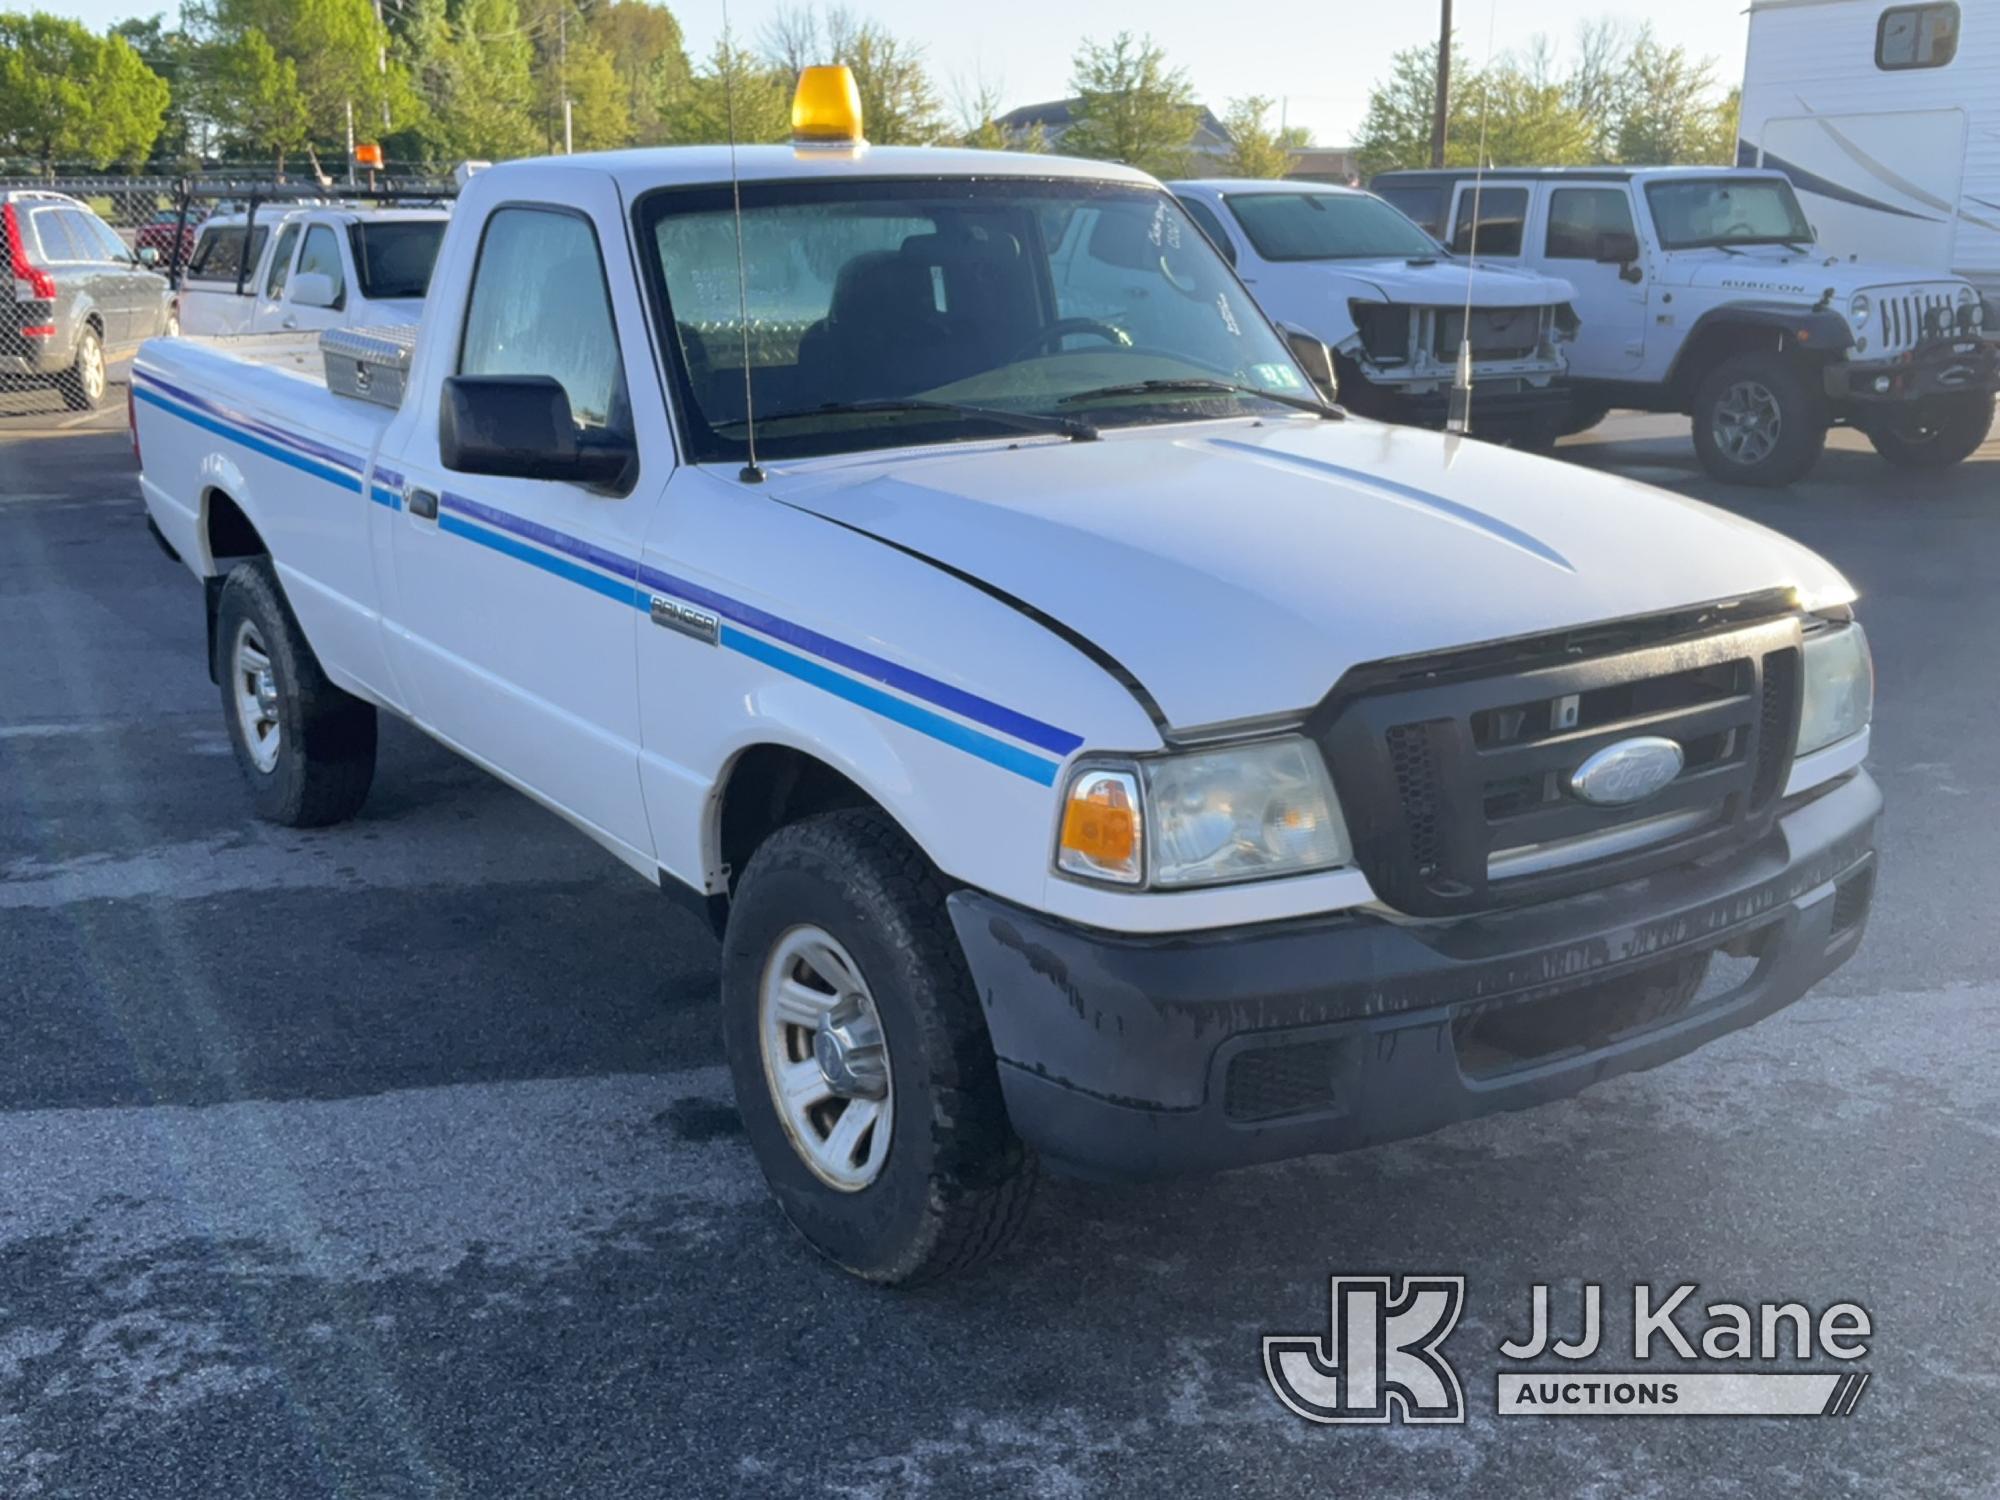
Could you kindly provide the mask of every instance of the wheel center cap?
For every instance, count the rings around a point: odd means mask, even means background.
[[[886,1059],[881,1034],[873,1019],[845,1003],[833,1011],[815,1033],[813,1041],[814,1058],[832,1091],[843,1098],[880,1098],[886,1091],[887,1076]]]

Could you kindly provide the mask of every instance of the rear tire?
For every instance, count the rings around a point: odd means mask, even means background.
[[[108,382],[102,340],[95,330],[87,326],[79,337],[72,367],[56,377],[55,382],[67,408],[73,411],[93,411],[103,408]]]
[[[1809,386],[1807,373],[1798,363],[1775,354],[1754,353],[1734,356],[1719,363],[1699,384],[1693,406],[1693,436],[1699,458],[1711,476],[1728,483],[1764,487],[1785,486],[1807,475],[1823,451],[1830,421],[1824,400]]]
[[[216,618],[217,667],[225,716],[237,761],[251,787],[254,809],[262,819],[290,827],[322,827],[349,819],[362,807],[372,783],[377,747],[376,708],[330,683],[285,601],[268,558],[259,558],[232,569],[223,588]]]
[[[1991,393],[1935,397],[1905,410],[1885,414],[1863,428],[1878,453],[1890,463],[1906,469],[1927,470],[1946,468],[1967,460],[1986,440],[1994,421],[1996,398]]]
[[[1581,402],[1573,399],[1561,424],[1561,435],[1568,436],[1580,434],[1598,425],[1608,416],[1610,408],[1602,404]]]
[[[945,908],[946,885],[925,856],[885,815],[871,808],[830,812],[783,828],[764,843],[745,869],[730,910],[721,967],[724,1033],[739,1111],[769,1187],[790,1222],[818,1252],[864,1280],[895,1285],[918,1283],[971,1268],[1011,1241],[1024,1223],[1037,1177],[1036,1159],[1010,1127],[982,1009]],[[844,1046],[829,1048],[820,1035],[859,1010],[878,1074],[857,1088]],[[847,1111],[858,1108],[888,1128],[886,1147],[869,1132],[836,1147]],[[834,960],[793,968],[802,942]],[[790,1020],[799,1001],[814,1022]]]

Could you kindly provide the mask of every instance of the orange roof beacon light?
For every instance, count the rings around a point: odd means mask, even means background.
[[[354,149],[354,157],[357,165],[373,169],[381,169],[384,164],[384,156],[382,146],[374,143],[357,144]]]
[[[792,128],[794,145],[854,148],[865,146],[861,105],[853,75],[847,67],[838,65],[814,65],[802,69],[792,104]]]

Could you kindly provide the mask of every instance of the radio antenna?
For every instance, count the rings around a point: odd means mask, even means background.
[[[1450,393],[1446,429],[1448,433],[1466,436],[1469,432],[1472,394],[1472,355],[1470,345],[1470,326],[1478,235],[1482,216],[1483,175],[1486,163],[1488,126],[1493,85],[1492,68],[1497,0],[1490,0],[1488,45],[1483,78],[1480,130],[1472,199],[1472,215],[1468,242],[1465,296],[1454,380]],[[1448,34],[1440,44],[1448,48],[1450,41]]]
[[[736,154],[737,148],[734,89],[737,60],[729,18],[727,0],[723,0],[722,10],[724,49],[728,62],[724,78],[726,117],[739,300],[739,320],[744,387],[747,460],[738,477],[744,483],[762,483],[765,475],[757,459],[753,386],[751,370],[751,343],[747,305],[747,285],[740,184]]]

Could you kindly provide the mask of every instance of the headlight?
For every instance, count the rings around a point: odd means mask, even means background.
[[[1126,767],[1087,766],[1073,773],[1066,796],[1056,862],[1067,873],[1129,885],[1182,888],[1305,872],[1347,864],[1353,853],[1322,757],[1308,740],[1289,738],[1143,760]]]
[[[1976,299],[1976,293],[1973,287],[1969,285],[1959,287],[1957,294],[1957,301],[1961,306],[1973,303]]]
[[[1857,622],[1829,628],[1806,638],[1803,651],[1804,683],[1796,752],[1805,755],[1853,736],[1868,726],[1872,710],[1873,680],[1872,660],[1865,634]]]
[[[1848,314],[1851,327],[1858,332],[1867,326],[1872,310],[1871,299],[1864,293],[1856,293],[1850,300]]]

